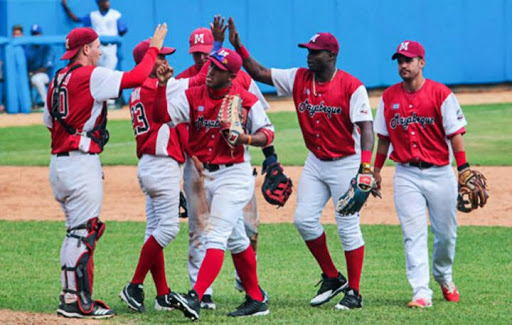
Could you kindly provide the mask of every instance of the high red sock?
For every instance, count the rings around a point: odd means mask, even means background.
[[[254,299],[258,301],[263,301],[263,297],[258,283],[256,257],[253,248],[249,245],[247,249],[240,253],[236,254],[232,254],[233,261],[237,272],[241,280],[247,295]]]
[[[355,289],[359,292],[361,275],[362,271],[364,256],[364,246],[363,246],[351,251],[345,251],[345,255],[347,267],[348,279],[349,283],[349,287]]]
[[[133,277],[131,283],[138,284],[142,284],[148,272],[154,263],[154,257],[160,253],[163,249],[154,238],[153,236],[150,236],[144,244],[142,248],[137,266]]]
[[[165,295],[169,293],[169,287],[167,283],[165,272],[165,262],[164,258],[163,249],[154,257],[154,261],[153,265],[150,269],[155,285],[157,292],[157,296]]]
[[[317,261],[324,274],[329,278],[333,278],[338,276],[339,272],[333,262],[327,246],[325,232],[321,236],[314,240],[306,241],[306,244],[313,255]]]
[[[205,257],[201,265],[194,288],[198,295],[199,300],[201,300],[205,292],[215,280],[221,270],[224,259],[224,251],[219,249],[207,249]]]

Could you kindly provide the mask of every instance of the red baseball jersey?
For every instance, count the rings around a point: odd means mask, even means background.
[[[200,161],[215,164],[240,163],[251,159],[246,145],[241,145],[233,149],[229,147],[222,134],[217,117],[224,96],[214,97],[208,93],[208,88],[204,85],[187,89],[188,85],[187,79],[175,80],[171,79],[167,84],[165,105],[160,112],[164,112],[163,121],[171,121],[176,124],[187,122],[189,126],[189,145],[192,153],[198,157]],[[227,94],[232,95],[240,95],[245,116],[244,127],[247,133],[252,134],[262,131],[272,140],[274,136],[274,129],[264,110],[260,101],[254,95],[234,83]]]
[[[366,89],[358,79],[341,70],[337,70],[332,80],[324,83],[314,82],[314,75],[310,70],[303,68],[295,68],[291,69],[271,69],[272,80],[279,96],[293,96],[299,122],[307,148],[319,159],[326,160],[343,157],[360,153],[360,130],[354,123],[364,121],[372,121],[372,114]]]
[[[158,80],[153,78],[148,78],[141,87],[135,88],[132,93],[130,99],[130,111],[132,119],[132,123],[137,145],[137,155],[139,158],[144,154],[159,156],[169,156],[182,164],[185,159],[180,145],[179,136],[176,128],[164,123],[156,122],[154,118],[155,105],[157,93]]]
[[[98,144],[85,135],[85,132],[92,130],[106,118],[106,101],[119,96],[121,81],[123,72],[92,66],[83,66],[71,72],[62,83],[62,89],[60,97],[60,108],[63,120],[70,127],[77,129],[77,134],[69,134],[63,126],[49,114],[48,107],[45,107],[43,119],[45,124],[51,132],[51,154],[78,150],[91,153],[100,153],[102,150]],[[60,83],[71,66],[69,65],[61,70],[55,77]],[[51,106],[53,94],[53,79],[47,92],[47,103]]]
[[[193,65],[191,66],[176,76],[176,79],[180,79],[189,78],[194,76],[198,74],[200,70],[199,71],[195,65]]]
[[[392,147],[390,157],[393,161],[401,163],[420,162],[426,162],[441,166],[449,164],[451,157],[450,153],[451,149],[449,139],[453,135],[465,132],[466,121],[461,108],[455,96],[448,87],[440,83],[426,79],[422,88],[414,93],[409,93],[404,90],[403,83],[396,84],[385,90],[379,102],[375,122],[375,131],[381,136],[389,137]]]

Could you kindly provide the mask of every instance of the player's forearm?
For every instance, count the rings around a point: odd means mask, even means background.
[[[374,144],[374,140],[373,123],[370,121],[366,121],[362,122],[358,122],[357,124],[359,127],[361,131],[361,150],[364,151],[368,151],[372,152],[373,150]]]
[[[379,137],[378,143],[377,146],[377,151],[374,163],[374,170],[379,173],[382,168],[387,157],[388,149],[389,151],[390,142],[389,138],[385,137]]]
[[[68,17],[74,21],[75,22],[81,22],[81,21],[71,10],[67,5],[68,4],[62,3],[62,5]]]
[[[147,52],[141,62],[134,67],[131,71],[123,73],[121,84],[121,89],[125,89],[137,87],[141,85],[148,77],[152,70],[154,66],[157,54],[159,50],[155,47],[151,47]]]
[[[271,74],[271,70],[263,66],[253,58],[252,57],[248,57],[243,61],[243,65],[246,70],[251,76],[254,80],[273,86],[273,84]]]
[[[257,147],[262,147],[267,146],[272,142],[273,138],[273,132],[271,131],[265,132],[267,131],[261,130],[256,133],[251,135],[247,134],[243,134],[239,137],[241,137],[241,143]]]

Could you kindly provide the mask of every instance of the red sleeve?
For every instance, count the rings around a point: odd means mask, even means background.
[[[146,53],[144,57],[141,62],[135,66],[132,70],[128,72],[124,72],[122,77],[120,89],[124,89],[137,87],[141,86],[146,79],[150,74],[155,64],[156,57],[159,51],[156,47],[151,47]]]
[[[167,109],[166,86],[160,86],[160,84],[157,88],[156,98],[155,103],[154,118],[155,122],[162,123],[166,123],[171,121],[170,117],[167,110]]]
[[[210,61],[209,61],[205,63],[199,72],[199,73],[189,79],[189,88],[202,85],[205,83],[206,77],[210,63]]]

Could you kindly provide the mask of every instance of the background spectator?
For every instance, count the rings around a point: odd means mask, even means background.
[[[12,37],[14,37],[14,38],[23,36],[23,27],[21,25],[17,24],[12,26]]]
[[[25,49],[25,53],[27,61],[27,70],[29,74],[30,83],[37,91],[42,102],[35,102],[33,97],[33,108],[37,108],[37,104],[41,103],[44,107],[46,103],[46,85],[48,85],[50,79],[49,74],[54,62],[54,54],[50,45],[42,44],[43,45],[35,44],[30,44]],[[34,24],[31,29],[31,36],[42,36],[42,30],[41,26]]]

